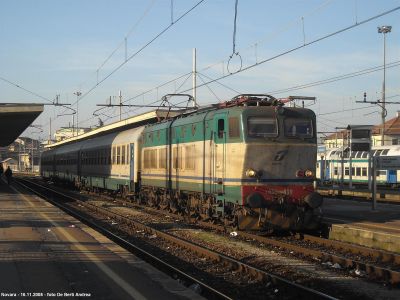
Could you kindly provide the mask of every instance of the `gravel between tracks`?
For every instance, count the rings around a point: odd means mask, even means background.
[[[278,249],[272,249],[255,243],[251,240],[243,241],[228,235],[221,235],[208,230],[199,229],[195,226],[185,224],[181,221],[162,214],[150,214],[144,210],[133,210],[127,207],[122,207],[111,202],[101,201],[91,201],[91,203],[102,206],[146,224],[151,224],[172,234],[235,258],[257,267],[326,293],[342,299],[352,299],[356,298],[369,299],[400,299],[400,289],[390,289],[383,285],[351,276],[347,270],[334,269],[328,264],[323,265],[317,260],[313,262],[293,257],[289,252],[288,256]],[[227,274],[217,273],[222,269],[212,263],[211,269],[201,264],[205,261],[200,261],[199,269],[214,273],[216,277],[222,277],[227,278]],[[169,246],[164,247],[165,251],[182,258],[182,250]],[[237,285],[254,285],[250,278],[240,283],[231,278],[229,280]],[[154,245],[160,244],[159,238],[144,236],[147,241]],[[258,295],[257,288],[253,286],[254,295]],[[264,285],[264,294],[267,290]],[[184,257],[193,255],[185,254]]]

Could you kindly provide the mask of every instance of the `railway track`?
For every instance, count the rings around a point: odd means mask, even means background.
[[[372,198],[372,192],[367,189],[350,189],[346,188],[342,189],[336,188],[331,188],[324,186],[317,188],[317,192],[326,197],[331,197],[343,199],[347,199],[351,198],[352,200],[356,199],[362,201],[370,202]],[[400,193],[395,189],[389,190],[391,189],[379,189],[377,193],[377,201],[381,203],[400,204]]]
[[[318,260],[329,265],[333,265],[337,264],[342,269],[353,269],[356,274],[364,274],[372,280],[387,282],[394,286],[400,286],[400,255],[390,252],[382,250],[370,248],[307,234],[298,234],[284,238],[270,237],[253,233],[239,231],[235,231],[238,237],[247,240],[252,240],[262,244],[277,248],[289,253],[295,253],[300,256],[307,257]],[[230,228],[220,225],[200,221],[176,214],[162,211],[162,214],[168,215],[172,218],[179,219],[188,222],[192,222],[204,228],[208,228],[223,233],[231,232]],[[122,205],[143,208],[143,206],[120,200],[116,201]],[[154,213],[159,214],[160,210],[152,208],[145,207],[145,209]]]
[[[101,225],[91,217],[87,217],[87,211],[95,212],[122,225],[122,224],[134,231],[144,233],[148,236],[156,236],[166,242],[175,245],[181,249],[187,250],[201,258],[209,261],[213,264],[217,264],[226,268],[228,272],[236,274],[240,277],[249,278],[250,282],[257,282],[264,286],[268,287],[273,286],[272,295],[278,291],[285,291],[285,293],[278,296],[283,299],[336,299],[334,297],[302,285],[245,263],[241,261],[191,242],[150,226],[134,220],[121,214],[117,214],[105,208],[81,201],[75,198],[55,190],[25,179],[18,179],[18,184],[45,198],[91,226],[108,236],[119,244],[130,250],[156,265],[163,270],[167,269],[170,273],[177,274],[187,282],[195,283],[200,286],[203,293],[207,298],[230,299],[231,296],[229,296],[208,284],[206,284],[199,278],[196,279],[193,275],[185,273],[177,268],[166,263],[161,259],[135,245]],[[85,209],[86,213],[82,214],[64,203],[52,200],[55,197],[64,201],[79,202],[79,206]],[[230,286],[231,291],[236,287]]]

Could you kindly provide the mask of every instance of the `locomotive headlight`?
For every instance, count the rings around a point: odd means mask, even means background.
[[[310,170],[298,170],[296,173],[296,177],[313,177],[314,175],[314,173]]]
[[[306,170],[304,174],[305,174],[306,177],[313,177],[314,175],[314,173],[310,170]]]
[[[262,173],[262,171],[257,171],[253,169],[250,168],[246,170],[245,175],[248,177],[257,178],[261,177]]]
[[[257,171],[256,171],[252,169],[247,169],[245,173],[247,175],[245,176],[252,177],[256,177],[257,175]]]

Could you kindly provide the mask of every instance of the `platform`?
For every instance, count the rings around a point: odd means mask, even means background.
[[[371,202],[364,201],[344,200],[332,198],[325,198],[322,208],[324,217],[324,222],[332,224],[329,234],[330,238],[354,243],[379,249],[400,253],[400,205],[395,204],[377,203],[377,210],[372,210]]]
[[[19,299],[29,298],[44,299],[50,298],[57,299],[196,299],[203,299],[202,297],[133,255],[94,230],[81,223],[58,208],[35,196],[23,191],[17,186],[7,186],[4,181],[0,180],[0,289],[1,297],[15,296]]]

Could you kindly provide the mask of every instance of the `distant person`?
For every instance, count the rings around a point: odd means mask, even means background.
[[[12,169],[11,171],[10,167],[9,165],[4,173],[4,175],[5,175],[7,179],[8,184],[9,186],[12,179]]]

